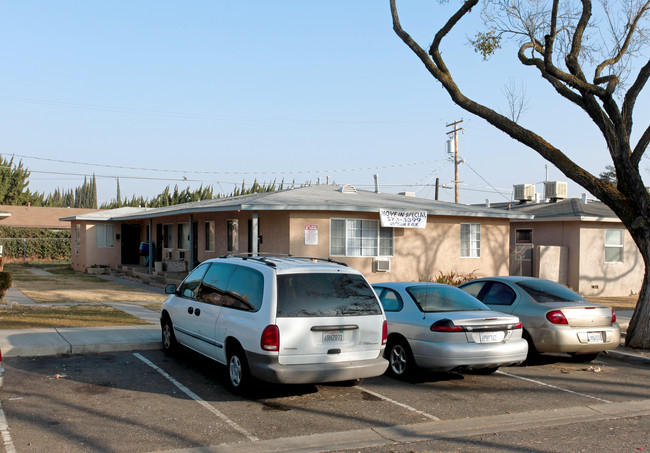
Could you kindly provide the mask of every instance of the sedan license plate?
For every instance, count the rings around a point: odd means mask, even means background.
[[[497,343],[503,341],[505,337],[505,332],[501,331],[497,331],[495,332],[480,332],[480,342],[483,343]]]
[[[323,334],[322,339],[323,343],[334,343],[343,342],[343,331],[325,331],[327,332],[323,332]]]
[[[602,333],[600,332],[588,332],[587,335],[588,343],[601,343],[603,342]]]

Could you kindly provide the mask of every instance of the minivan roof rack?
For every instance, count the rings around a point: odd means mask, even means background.
[[[288,258],[310,260],[316,262],[326,262],[348,267],[346,263],[334,260],[330,258],[303,256],[294,256],[290,254],[268,253],[257,253],[255,256],[251,253],[245,253],[243,254],[228,254],[220,256],[220,258],[239,258],[245,260],[253,260],[258,261],[272,267],[276,267],[276,264],[271,261],[275,258],[279,259]]]

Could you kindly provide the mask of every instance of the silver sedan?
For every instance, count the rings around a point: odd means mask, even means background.
[[[518,316],[523,323],[524,337],[529,343],[530,354],[549,352],[563,352],[571,354],[576,361],[590,361],[596,358],[599,352],[617,348],[620,340],[620,329],[616,322],[615,312],[609,307],[591,303],[573,291],[555,282],[530,277],[510,276],[475,279],[460,286],[461,289],[474,296],[493,309]]]
[[[436,371],[455,371],[474,370],[479,373],[488,374],[495,372],[500,366],[517,365],[527,357],[527,343],[522,338],[522,327],[517,317],[493,311],[473,297],[450,285],[422,282],[395,282],[372,284],[383,306],[388,323],[388,339],[385,353],[389,363],[388,373],[397,378],[409,378],[418,367]]]

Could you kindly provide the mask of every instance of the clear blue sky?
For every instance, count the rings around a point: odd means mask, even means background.
[[[0,12],[0,153],[7,158],[14,154],[32,171],[29,188],[40,193],[80,186],[85,175],[97,174],[100,204],[115,197],[118,176],[123,196],[153,197],[168,185],[197,188],[201,183],[214,186],[215,192],[231,192],[235,184],[280,180],[299,183],[320,178],[370,189],[376,173],[383,192],[415,191],[418,196],[433,198],[435,178],[451,187],[454,166],[445,156],[446,124],[463,118],[460,151],[467,163],[461,166],[461,202],[504,201],[511,196],[512,184],[535,183],[545,180],[545,160],[482,121],[459,109],[392,30],[388,0],[270,1],[266,0],[210,1],[32,1],[3,2]],[[599,173],[610,162],[601,136],[582,112],[557,96],[533,70],[520,67],[514,48],[507,48],[486,64],[467,44],[472,22],[450,38],[444,53],[461,88],[503,112],[507,104],[501,90],[510,79],[526,85],[530,99],[528,111],[521,120],[592,172]],[[399,1],[403,25],[423,46],[430,42],[448,7],[424,0]],[[637,128],[648,125],[650,99],[647,92],[638,104]],[[549,180],[568,180],[551,165]],[[578,197],[584,190],[570,182],[568,195]],[[453,190],[442,190],[440,200],[453,201]],[[505,193],[493,193],[491,186]]]

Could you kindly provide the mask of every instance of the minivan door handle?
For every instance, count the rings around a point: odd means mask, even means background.
[[[335,330],[355,330],[359,329],[359,325],[331,325],[329,326],[313,326],[310,330],[314,332],[330,331]]]

